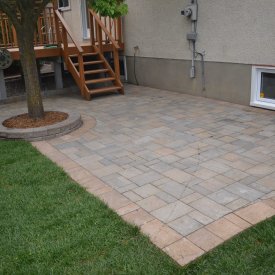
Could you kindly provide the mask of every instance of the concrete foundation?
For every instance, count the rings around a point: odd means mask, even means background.
[[[196,78],[191,80],[189,76],[191,61],[185,60],[179,60],[154,58],[136,57],[136,74],[140,85],[180,92],[193,95],[206,97],[225,101],[245,105],[250,105],[251,81],[251,65],[213,62],[205,62],[205,73],[206,89],[202,90],[201,61],[196,61]],[[127,57],[128,77],[129,83],[135,84],[134,69],[134,57]]]
[[[62,65],[62,61],[60,58],[54,62],[54,69],[55,79],[56,89],[62,89],[64,87],[63,83],[62,68],[61,63]]]
[[[3,100],[7,98],[7,93],[5,83],[4,75],[4,71],[0,69],[0,100]]]

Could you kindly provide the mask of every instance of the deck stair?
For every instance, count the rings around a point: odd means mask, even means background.
[[[108,30],[99,16],[92,10],[89,11],[90,21],[92,25],[91,38],[91,45],[88,50],[84,51],[83,47],[76,40],[66,22],[58,10],[55,11],[57,25],[56,28],[58,30],[57,35],[61,45],[63,58],[67,68],[73,77],[80,89],[82,96],[89,101],[93,96],[103,94],[117,92],[124,95],[124,90],[123,85],[120,79],[120,74],[119,55],[120,45]],[[108,46],[114,61],[113,69],[105,57],[103,47]],[[74,45],[73,49],[69,47],[68,38]],[[104,34],[105,39],[102,38]]]
[[[123,95],[123,87],[121,82],[116,80],[116,76],[113,70],[106,59],[97,52],[87,53],[83,54],[84,77],[85,85],[84,89],[91,97],[95,95],[104,94],[112,92],[119,92]],[[79,73],[79,69],[78,56],[76,55],[70,55],[69,58],[74,67],[73,69]]]
[[[41,58],[62,57],[67,69],[74,79],[80,90],[82,95],[85,99],[90,100],[95,95],[113,92],[117,92],[124,94],[123,84],[120,79],[120,72],[119,51],[123,50],[124,45],[122,41],[122,22],[121,18],[114,19],[109,17],[100,17],[97,13],[90,9],[88,14],[90,25],[90,43],[81,45],[75,37],[66,21],[58,9],[58,0],[52,0],[40,15],[37,24],[37,30],[34,36],[34,46],[36,58]],[[20,60],[20,55],[18,45],[17,36],[14,27],[10,23],[6,14],[0,11],[0,47],[8,48],[15,60]],[[41,0],[35,0],[36,7],[39,8],[45,1]],[[113,61],[111,66],[109,60]]]

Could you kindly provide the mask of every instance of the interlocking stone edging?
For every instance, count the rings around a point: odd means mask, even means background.
[[[5,127],[2,123],[7,119],[12,116],[0,116],[0,139],[26,140],[27,141],[38,141],[45,140],[61,136],[69,133],[77,129],[82,126],[82,121],[81,116],[77,113],[70,112],[66,110],[62,110],[68,114],[68,118],[65,120],[56,124],[42,127],[25,129],[13,129]]]

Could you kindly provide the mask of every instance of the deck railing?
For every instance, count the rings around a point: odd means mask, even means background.
[[[55,20],[58,31],[57,33],[58,39],[61,44],[61,46],[63,50],[63,57],[66,65],[69,71],[70,71],[76,82],[80,88],[82,96],[85,97],[87,96],[87,92],[85,89],[85,84],[84,63],[83,58],[84,50],[74,36],[66,22],[58,10],[56,10],[55,13]],[[70,55],[68,39],[70,39],[70,43],[72,43],[73,44],[75,48],[77,53],[76,55],[78,59],[78,70],[77,70],[70,57]]]
[[[45,46],[55,44],[59,44],[58,31],[56,31],[55,13],[55,9],[58,8],[53,0],[53,4],[45,9],[41,14],[38,19],[35,35],[34,42],[34,46]],[[91,36],[94,40],[94,43],[98,45],[99,41],[98,33],[96,27],[98,18],[101,21],[105,28],[118,44],[120,47],[123,43],[122,28],[122,19],[118,18],[114,19],[109,17],[102,17],[97,14],[97,18],[90,16],[90,26]],[[14,28],[8,18],[6,14],[0,11],[0,47],[9,48],[18,48],[18,43],[16,33]],[[110,36],[106,32],[102,31],[101,37],[101,41],[102,45],[111,45]]]
[[[48,45],[57,44],[57,41],[55,23],[54,11],[53,7],[48,7],[44,9],[44,10],[38,18],[34,41],[34,46],[44,46]],[[17,48],[18,46],[17,38],[16,33],[14,28],[10,22],[6,14],[0,11],[0,47],[9,48]]]
[[[103,30],[100,38],[103,45],[107,45],[111,43],[113,41],[110,41],[110,36],[113,37],[116,42],[120,45],[123,43],[122,26],[122,18],[112,18],[107,16],[107,17],[100,16],[97,14],[92,10],[89,11],[90,19],[90,25],[91,39],[92,37],[94,41],[97,45],[99,42],[99,35],[101,34],[98,34],[96,26],[97,26],[97,22],[100,20],[109,34],[108,34]],[[93,15],[97,15],[96,17]]]
[[[111,46],[111,50],[113,55],[114,63],[114,68],[117,81],[120,81],[120,73],[119,54],[120,44],[119,46],[119,41],[116,41],[116,35],[113,36],[111,32],[113,28],[109,25],[109,30],[106,26],[100,17],[91,9],[90,8],[89,13],[89,14],[91,26],[90,32],[91,31],[90,35],[91,43],[95,48],[102,56],[103,52],[103,46],[107,44]],[[112,21],[115,23],[120,21],[116,20]],[[121,36],[117,36],[117,38],[121,39]],[[121,28],[120,26],[120,30],[121,32]]]

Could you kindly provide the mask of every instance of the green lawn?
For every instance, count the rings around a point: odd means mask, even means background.
[[[148,239],[139,233],[138,229],[125,223],[114,213],[98,200],[86,192],[76,184],[59,168],[35,150],[30,144],[23,142],[12,142],[0,141],[0,274],[275,274],[275,218],[271,219],[244,233],[200,259],[186,268],[181,268],[166,255],[150,243]]]

